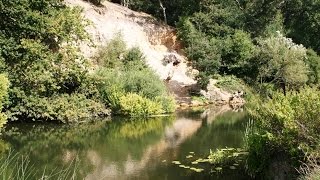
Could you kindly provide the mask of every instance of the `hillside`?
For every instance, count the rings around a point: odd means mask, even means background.
[[[87,59],[94,56],[99,47],[104,45],[118,34],[120,33],[128,47],[140,47],[146,58],[146,62],[159,76],[162,80],[166,81],[167,89],[173,94],[180,105],[185,106],[194,105],[198,106],[200,102],[193,102],[188,91],[196,85],[195,76],[199,72],[188,65],[188,60],[184,55],[182,49],[182,45],[177,38],[175,29],[158,21],[152,16],[142,12],[136,12],[122,6],[107,1],[103,2],[103,6],[99,7],[81,0],[66,0],[65,2],[70,6],[80,6],[83,10],[83,16],[93,24],[86,29],[90,35],[95,45],[96,46],[89,46],[86,44],[81,45],[81,50]],[[210,101],[220,104],[225,104],[229,103],[229,99],[232,98],[232,94],[224,91],[211,84],[209,90],[213,87],[216,91],[203,94]]]
[[[136,46],[140,48],[145,55],[148,64],[162,79],[166,79],[170,73],[171,80],[188,85],[190,85],[195,83],[194,79],[187,74],[192,70],[187,65],[187,60],[185,56],[175,52],[180,51],[181,47],[180,43],[178,42],[175,34],[175,30],[171,27],[160,23],[151,16],[144,13],[136,12],[122,6],[108,2],[104,2],[102,7],[97,7],[87,2],[79,0],[66,0],[66,3],[71,6],[79,6],[83,8],[83,16],[92,22],[92,26],[88,27],[87,30],[91,36],[97,48],[98,46],[104,45],[118,33],[122,33],[121,34],[128,47],[132,47]],[[179,65],[173,68],[171,63],[164,65],[162,61],[166,55],[173,55],[180,61]],[[93,47],[82,46],[82,50],[85,56],[89,57],[93,56],[97,49]]]

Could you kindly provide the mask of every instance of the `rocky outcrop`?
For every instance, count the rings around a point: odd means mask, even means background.
[[[201,90],[200,93],[202,95],[211,103],[218,105],[224,105],[228,104],[233,107],[236,107],[244,105],[245,101],[243,98],[244,93],[243,91],[239,91],[232,93],[226,91],[216,86],[216,84],[218,81],[219,80],[210,79],[210,81],[207,87],[207,91]]]

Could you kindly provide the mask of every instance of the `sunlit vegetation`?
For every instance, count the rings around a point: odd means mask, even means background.
[[[182,162],[178,161],[172,161],[172,163],[178,166],[178,167],[186,169],[197,172],[199,173],[204,171],[206,173],[220,173],[226,169],[229,170],[235,170],[239,168],[244,166],[245,160],[248,153],[241,149],[229,148],[225,148],[221,149],[217,149],[216,151],[211,151],[210,149],[210,155],[206,158],[199,158],[194,152],[190,152],[185,158]]]
[[[115,114],[122,114],[132,116],[147,116],[168,113],[175,111],[175,103],[173,98],[168,93],[164,84],[156,74],[149,68],[145,65],[143,53],[137,48],[127,49],[123,41],[120,36],[117,36],[104,47],[102,47],[95,58],[100,66],[100,68],[97,73],[101,80],[101,84],[99,84],[99,90],[104,102],[109,105]]]
[[[198,84],[205,89],[212,78],[219,79],[218,87],[232,92],[240,90],[254,92],[247,107],[252,120],[248,126],[244,150],[231,149],[219,149],[210,153],[206,159],[195,159],[193,152],[186,156],[189,161],[181,162],[177,160],[172,162],[180,167],[201,173],[204,169],[195,165],[208,162],[216,173],[226,168],[236,169],[238,157],[245,155],[247,172],[254,177],[263,174],[277,155],[285,157],[290,168],[297,169],[303,165],[309,168],[302,178],[311,179],[319,177],[320,107],[319,81],[320,77],[320,10],[320,0],[292,0],[288,1],[276,0],[255,1],[239,0],[174,0],[170,1],[132,0],[113,0],[134,10],[144,11],[177,28],[177,35],[184,45],[184,52],[189,59],[191,65],[199,71]],[[77,45],[82,41],[91,41],[84,27],[91,24],[82,17],[80,7],[69,8],[61,0],[1,0],[0,8],[0,129],[8,121],[52,121],[70,123],[112,114],[136,117],[144,117],[170,113],[175,110],[175,103],[158,76],[145,64],[143,53],[137,48],[127,48],[124,41],[117,37],[100,49],[95,57],[90,61],[82,56]],[[128,142],[144,137],[144,143],[160,137],[164,127],[164,120],[160,118],[153,121],[131,121],[119,122],[121,126],[114,126],[103,121],[90,124],[61,128],[43,127],[36,130],[32,128],[23,130],[27,137],[9,136],[16,131],[3,132],[3,138],[19,138],[27,142],[21,152],[33,150],[30,156],[35,155],[48,159],[43,143],[59,152],[64,153],[73,148],[85,151],[95,145],[90,138],[102,139],[105,144],[119,142],[124,139],[125,143],[120,143],[111,151],[115,158],[126,158],[123,149],[136,149],[132,153],[133,159],[141,156],[142,152],[138,143],[133,145]],[[0,160],[0,175],[5,179],[23,179],[33,176],[58,179],[75,178],[73,172],[63,170],[56,176],[42,172],[24,171],[30,166],[28,156],[19,158],[9,156]],[[217,126],[238,124],[238,118],[231,119],[226,123],[217,118]],[[5,151],[11,146],[0,140],[0,152]],[[103,0],[87,0],[100,7]],[[60,166],[61,159],[50,158]],[[99,66],[92,72],[92,61]],[[206,132],[199,131],[199,135],[206,135]],[[37,131],[46,131],[38,136]]]
[[[7,78],[4,74],[0,74],[0,109],[2,112],[3,106],[8,97],[8,94],[9,82]],[[0,130],[7,121],[7,117],[6,114],[1,112],[0,115]],[[1,147],[0,150],[1,152]]]
[[[70,122],[81,121],[83,118],[94,117],[108,114],[106,106],[98,99],[92,96],[92,92],[82,87],[92,86],[91,78],[88,72],[89,66],[88,61],[81,56],[78,49],[75,44],[83,40],[88,40],[88,36],[84,28],[89,24],[81,15],[81,8],[69,8],[62,2],[58,0],[42,0],[38,1],[20,0],[12,1],[0,1],[0,17],[2,20],[0,23],[0,49],[1,73],[6,73],[10,83],[8,100],[4,105],[4,111],[10,121],[19,120],[36,120],[49,121],[56,120],[64,122]]]
[[[265,169],[272,158],[280,154],[283,156],[289,156],[292,167],[293,166],[309,159],[319,159],[319,146],[320,136],[319,125],[320,121],[319,117],[320,99],[320,94],[317,88],[304,88],[300,92],[290,91],[286,96],[281,93],[274,93],[272,99],[268,99],[264,101],[259,101],[255,102],[255,107],[250,105],[249,112],[254,121],[252,128],[248,136],[248,152],[249,150],[248,162],[249,170],[253,173],[257,173],[261,172]]]

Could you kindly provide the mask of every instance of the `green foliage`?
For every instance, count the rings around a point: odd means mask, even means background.
[[[277,28],[282,26],[283,25],[277,26],[273,25],[278,24],[277,19],[280,11],[284,5],[283,1],[281,0],[268,0],[260,1],[262,0],[258,0],[256,1],[239,1],[243,4],[240,6],[244,12],[245,22],[245,27],[248,31],[257,36],[261,35],[266,33],[266,29],[270,28],[270,25]],[[276,29],[278,31],[282,29]]]
[[[260,52],[258,56],[260,62],[259,71],[259,77],[261,82],[270,81],[282,87],[285,93],[286,86],[291,86],[291,88],[297,88],[305,84],[308,80],[308,68],[305,63],[306,57],[306,49],[301,45],[297,45],[290,39],[283,37],[279,32],[278,35],[266,39],[259,42],[260,46]]]
[[[286,1],[285,4],[284,14],[285,20],[284,24],[288,30],[289,36],[293,38],[296,42],[304,44],[306,47],[311,48],[319,53],[320,51],[320,43],[318,40],[320,37],[320,17],[319,19],[320,14],[319,10],[320,6],[320,2],[317,0],[293,0],[291,1]]]
[[[218,149],[215,151],[211,151],[210,149],[210,155],[209,153],[208,159],[209,163],[214,164],[227,164],[231,162],[235,162],[237,158],[238,160],[240,156],[248,155],[247,154],[247,152],[246,152],[241,149],[230,148],[227,148],[223,149]]]
[[[0,74],[0,108],[2,111],[3,107],[3,106],[8,97],[8,94],[9,82],[7,78],[4,74]],[[3,113],[1,111],[0,116],[0,130],[6,122],[7,120],[7,116]],[[1,147],[0,150],[1,152]]]
[[[318,110],[320,107],[320,92],[314,88],[303,88],[300,93],[296,92],[291,92],[284,96],[283,94],[279,93],[274,94],[271,99],[266,100],[266,102],[257,101],[256,106],[249,106],[249,112],[254,121],[253,129],[252,130],[248,137],[249,164],[249,168],[253,173],[260,172],[267,166],[268,162],[276,153],[283,152],[288,155],[294,160],[301,161],[310,155],[319,148],[320,132],[320,118],[319,120],[320,115]],[[256,162],[258,158],[260,162]]]
[[[137,94],[132,93],[128,93],[120,98],[121,112],[122,110],[123,114],[128,115],[132,117],[137,116],[147,116],[164,113],[162,110],[162,105],[147,98],[145,98]]]
[[[318,56],[316,52],[311,49],[308,49],[307,52],[307,57],[305,61],[306,63],[310,69],[310,71],[308,75],[309,76],[309,80],[308,83],[311,84],[319,84],[320,80],[320,56]]]
[[[168,113],[173,113],[176,109],[176,102],[173,96],[157,96],[155,99],[156,102],[162,106],[162,108],[163,112]]]
[[[100,115],[106,115],[109,113],[106,109],[104,105],[98,101],[87,99],[84,95],[80,94],[59,94],[49,97],[39,97],[35,96],[21,97],[23,105],[19,105],[11,109],[8,113],[9,118],[12,120],[19,120],[15,118],[24,116],[24,118],[34,120],[57,120],[66,123],[72,123],[76,122],[92,117],[96,117]]]
[[[95,58],[100,66],[111,68],[114,68],[119,66],[121,62],[120,59],[120,58],[126,50],[126,45],[124,41],[122,39],[120,34],[119,34],[114,38],[105,46],[100,47],[100,49],[97,54]]]
[[[168,24],[173,25],[179,20],[179,17],[183,16],[187,16],[200,9],[200,0],[170,0],[172,1],[165,0],[161,0],[161,2],[163,6],[166,10],[166,15],[168,23]],[[148,0],[128,0],[127,5],[132,9],[138,11],[143,11],[149,13],[147,14],[151,14],[159,19],[165,20],[164,17],[163,13],[163,9],[161,8],[160,1]]]
[[[222,89],[231,93],[237,92],[238,91],[242,91],[248,93],[250,93],[250,89],[244,82],[244,81],[234,76],[216,76],[215,78],[218,80],[216,84],[217,86],[218,87]]]
[[[144,57],[141,51],[135,47],[127,50],[122,39],[119,36],[114,39],[105,47],[101,49],[96,58],[101,62],[103,62],[103,67],[98,71],[97,76],[101,78],[101,83],[98,85],[100,94],[105,104],[110,106],[114,113],[120,113],[131,116],[147,116],[157,114],[173,112],[175,108],[175,104],[173,100],[166,91],[165,85],[155,73],[144,64]],[[112,49],[116,47],[119,49],[114,50]]]
[[[88,40],[88,35],[84,29],[89,23],[81,17],[81,9],[77,8],[69,8],[61,0],[40,0],[36,1],[20,0],[9,1],[5,0],[0,2],[0,18],[4,20],[0,22],[0,49],[1,71],[6,72],[11,84],[9,92],[9,102],[5,108],[10,120],[24,119],[41,120],[58,120],[64,122],[73,122],[88,117],[101,115],[105,115],[107,111],[103,104],[99,100],[97,94],[96,86],[94,82],[88,72],[89,65],[86,59],[79,55],[79,49],[74,46],[82,40]],[[85,91],[84,86],[91,87]]]
[[[255,57],[257,50],[256,46],[254,45],[251,38],[249,34],[241,30],[235,30],[235,33],[226,38],[225,40],[220,43],[222,47],[221,46],[222,52],[222,61],[220,69],[220,73],[225,74],[231,74],[235,75],[239,77],[252,76],[255,74],[254,70],[255,70],[253,61],[253,57]]]

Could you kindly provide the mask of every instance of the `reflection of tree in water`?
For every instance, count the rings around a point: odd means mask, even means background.
[[[66,165],[75,159],[80,159],[80,165],[79,176],[84,177],[95,168],[93,162],[97,160],[103,158],[103,162],[108,161],[115,161],[119,162],[127,160],[128,156],[135,159],[139,159],[142,155],[146,144],[153,143],[161,138],[166,125],[172,123],[173,117],[161,117],[145,120],[133,120],[127,121],[123,120],[115,122],[99,121],[92,123],[69,126],[54,125],[50,126],[46,125],[39,125],[35,128],[30,124],[19,124],[11,129],[17,129],[13,132],[4,134],[4,140],[10,143],[12,147],[21,155],[28,154],[33,163],[41,169],[47,165],[46,169],[53,169]]]
[[[210,125],[202,121],[199,114],[195,115],[188,114],[184,117],[182,113],[175,117],[159,117],[146,120],[123,120],[123,118],[116,119],[112,122],[104,121],[97,121],[93,123],[70,126],[62,126],[52,125],[51,127],[45,126],[38,126],[35,128],[31,125],[18,125],[14,135],[9,133],[4,135],[4,139],[11,144],[12,147],[22,154],[30,154],[31,160],[38,168],[43,168],[45,164],[48,170],[67,165],[74,159],[80,159],[79,164],[78,177],[89,179],[108,179],[129,178],[133,177],[142,178],[143,172],[150,171],[154,174],[159,167],[159,163],[165,158],[169,164],[173,160],[179,159],[184,154],[182,152],[201,147],[208,151],[211,145],[208,139],[219,142],[214,140],[225,133],[219,128],[224,127],[223,122],[223,116],[219,117]],[[222,137],[222,141],[227,139]],[[216,123],[221,125],[213,125]]]

